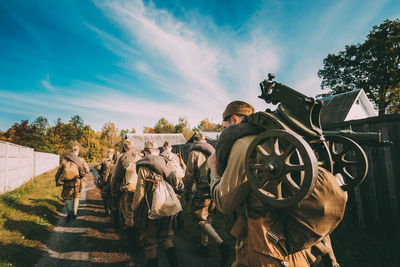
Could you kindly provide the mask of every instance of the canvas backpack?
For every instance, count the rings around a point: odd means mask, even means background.
[[[63,167],[63,171],[61,175],[61,179],[59,180],[63,180],[67,181],[76,179],[80,177],[80,173],[79,168],[74,162],[67,160]]]
[[[125,173],[122,186],[122,189],[128,192],[135,192],[136,190],[137,180],[138,176],[136,170],[136,162],[131,162],[125,170]]]
[[[198,167],[197,172],[197,187],[200,188],[204,188],[209,186],[210,182],[210,170],[208,166],[208,162],[207,159]]]
[[[147,204],[148,210],[148,219],[159,219],[163,218],[177,215],[181,210],[182,212],[182,207],[178,198],[177,197],[175,192],[171,185],[160,175],[154,173],[152,178],[154,185],[151,194],[152,201],[150,206],[147,192],[145,195],[145,199]]]

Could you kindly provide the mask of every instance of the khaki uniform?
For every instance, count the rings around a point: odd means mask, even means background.
[[[66,201],[67,200],[71,200],[79,198],[79,196],[82,190],[82,183],[84,178],[80,178],[82,179],[77,179],[66,181],[65,181],[63,185],[63,189],[61,193],[61,196],[62,200]],[[63,159],[61,162],[60,166],[55,176],[55,180],[59,182],[61,174],[63,173],[64,167],[68,161],[67,159]],[[78,158],[81,162],[81,167],[82,165],[86,172],[87,173],[91,172],[86,162],[83,158]]]
[[[112,210],[119,210],[124,218],[125,224],[129,227],[131,227],[132,221],[133,216],[131,206],[133,199],[134,193],[127,190],[125,182],[125,177],[126,171],[122,164],[127,164],[127,162],[123,163],[124,157],[123,157],[125,153],[131,153],[131,150],[127,150],[129,151],[125,152],[120,156],[115,164],[115,168],[112,175],[110,183],[111,189],[111,193],[112,197],[111,206]],[[138,153],[134,156],[130,157],[129,163],[134,163],[141,158]],[[135,176],[137,176],[135,169]]]
[[[266,211],[262,204],[250,190],[245,173],[245,160],[247,149],[256,136],[248,136],[239,139],[235,142],[230,153],[227,166],[221,178],[216,173],[216,169],[213,169],[211,175],[212,179],[211,184],[211,191],[212,197],[219,211],[225,214],[235,211],[244,202],[248,214],[240,216],[234,225],[231,232],[236,239],[236,260],[232,266],[294,266],[299,267],[306,266],[310,266],[310,262],[307,256],[308,251],[304,250],[291,254],[287,254],[285,250],[285,239],[282,235],[278,244],[273,243],[267,238],[266,233],[272,226],[274,222],[270,213]]]
[[[197,183],[198,179],[198,169],[207,159],[205,154],[197,150],[192,150],[189,154],[187,163],[185,176],[184,179],[185,197],[187,200],[192,192],[192,188],[196,187],[197,192],[192,201],[191,210],[193,218],[197,221],[198,224],[202,224],[207,222],[211,224],[212,218],[212,213],[215,209],[215,206],[210,196],[210,189],[209,185],[200,185]]]
[[[117,181],[116,180],[116,171],[117,167],[120,163],[119,162],[121,158],[122,154],[117,158],[117,159],[110,172],[109,182],[109,186],[108,191],[109,189],[110,198],[111,210],[115,212],[118,211],[119,211],[120,193],[119,189],[119,185],[116,185]]]
[[[147,167],[139,167],[138,174],[138,178],[136,190],[133,200],[132,205],[135,221],[135,225],[139,228],[140,236],[140,245],[146,250],[151,250],[156,248],[158,243],[163,242],[168,242],[172,243],[172,239],[174,234],[173,227],[173,217],[168,217],[160,219],[156,219],[152,220],[147,218],[148,212],[147,204],[145,198],[146,193],[151,206],[151,200],[153,184],[150,180],[156,174]]]
[[[101,190],[101,195],[104,200],[109,199],[110,197],[110,175],[112,167],[114,164],[114,160],[111,158],[104,158],[101,163],[101,167],[99,173],[100,176],[99,181],[99,187]]]

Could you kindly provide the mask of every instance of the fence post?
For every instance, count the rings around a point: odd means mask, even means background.
[[[5,145],[6,144],[5,162],[5,178],[4,182],[3,191],[2,193],[6,193],[8,185],[8,155],[9,145],[6,141]]]

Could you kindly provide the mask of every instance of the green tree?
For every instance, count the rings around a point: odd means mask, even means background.
[[[156,124],[154,127],[155,133],[174,133],[175,131],[175,126],[166,119],[163,116]]]
[[[339,52],[338,54],[329,54],[323,61],[323,67],[318,73],[318,77],[322,78],[321,89],[330,89],[331,91],[319,96],[325,96],[358,89],[363,89],[367,95],[375,104],[379,109],[380,115],[390,112],[398,112],[400,103],[400,20],[386,20],[378,26],[374,26],[367,36],[367,40],[360,44],[346,46],[344,51]]]

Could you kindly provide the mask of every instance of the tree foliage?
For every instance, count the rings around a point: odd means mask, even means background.
[[[219,132],[223,130],[223,128],[222,124],[216,124],[210,121],[209,120],[208,118],[204,118],[197,127],[194,128],[194,131],[211,132]]]
[[[47,119],[41,116],[31,123],[27,120],[23,120],[19,123],[16,123],[5,132],[0,132],[0,140],[34,148],[35,151],[52,153],[56,153],[62,155],[69,153],[71,144],[80,144],[82,155],[90,162],[98,162],[105,156],[106,152],[110,147],[118,149],[121,141],[120,133],[113,123],[109,122],[104,125],[102,131],[96,133],[89,125],[85,125],[81,117],[75,114],[66,124],[60,118],[55,121],[54,125],[50,125]]]
[[[207,118],[205,118],[201,121],[199,125],[191,129],[187,117],[178,117],[178,123],[175,125],[163,117],[157,121],[154,127],[145,126],[142,133],[182,133],[187,140],[189,140],[195,131],[212,132],[218,132],[223,130],[222,124],[216,124],[212,122]]]
[[[381,115],[386,113],[399,112],[400,100],[400,20],[387,20],[378,26],[374,26],[367,36],[367,40],[360,44],[346,46],[344,51],[342,51],[337,54],[329,54],[323,61],[323,68],[318,72],[318,76],[322,78],[321,89],[330,89],[331,91],[319,96],[325,96],[340,93],[357,89],[363,89],[367,95],[375,104],[379,109],[379,114]]]

